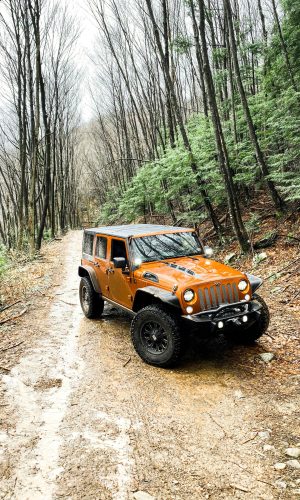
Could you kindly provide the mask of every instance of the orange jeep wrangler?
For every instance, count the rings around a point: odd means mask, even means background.
[[[260,278],[242,272],[210,259],[212,252],[210,248],[204,247],[193,229],[156,225],[140,224],[93,228],[84,230],[82,259],[79,267],[80,285],[80,299],[82,310],[87,318],[101,317],[105,300],[124,309],[133,315],[131,330],[132,341],[135,349],[141,358],[147,363],[163,367],[174,365],[182,354],[186,327],[192,325],[199,333],[208,334],[223,333],[240,342],[253,342],[268,330],[269,314],[265,301],[255,292],[263,282]]]

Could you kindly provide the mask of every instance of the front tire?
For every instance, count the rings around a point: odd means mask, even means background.
[[[246,330],[238,333],[231,337],[234,342],[241,344],[252,344],[262,336],[267,331],[269,324],[270,320],[270,316],[268,307],[266,303],[262,297],[256,294],[253,299],[253,300],[257,302],[261,305],[261,313],[259,318],[257,322],[252,325]]]
[[[176,316],[157,305],[149,305],[139,311],[132,321],[131,328],[131,336],[134,347],[139,356],[147,363],[155,366],[164,367],[174,366],[181,358],[183,346],[183,340],[179,325],[179,321]]]
[[[90,319],[98,318],[102,315],[104,307],[104,302],[101,296],[96,293],[90,280],[88,277],[83,277],[80,282],[79,293],[80,302],[82,310],[85,316]]]

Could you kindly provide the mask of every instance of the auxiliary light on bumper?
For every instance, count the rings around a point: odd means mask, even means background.
[[[194,328],[199,329],[199,334],[204,329],[212,333],[220,331],[220,330],[229,331],[235,328],[248,328],[253,324],[259,320],[261,313],[261,305],[255,301],[251,301],[247,302],[243,300],[239,302],[220,306],[217,308],[208,310],[198,313],[188,315],[183,315],[182,318],[187,321]]]

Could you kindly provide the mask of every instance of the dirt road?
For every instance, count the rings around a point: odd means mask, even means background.
[[[21,347],[16,364],[12,366],[9,350],[2,368],[0,497],[22,500],[47,499],[104,499],[125,500],[139,497],[136,492],[145,492],[157,499],[272,499],[300,497],[299,469],[288,464],[278,471],[273,464],[287,462],[286,448],[299,445],[299,376],[291,374],[277,378],[268,375],[272,364],[266,365],[258,359],[259,353],[269,350],[273,339],[267,339],[254,348],[229,347],[224,340],[203,345],[196,337],[190,339],[186,358],[178,369],[169,371],[148,366],[139,359],[132,348],[129,333],[130,318],[108,307],[102,320],[90,321],[83,317],[78,301],[77,265],[80,259],[81,233],[73,232],[66,237],[61,245],[62,267],[57,256],[53,261],[52,287],[45,297],[32,298],[28,313],[14,326],[12,342],[20,337],[27,340]],[[299,333],[296,319],[289,319],[296,340]]]

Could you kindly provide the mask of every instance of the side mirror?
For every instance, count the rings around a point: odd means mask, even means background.
[[[114,258],[113,259],[113,263],[115,268],[122,268],[120,269],[125,270],[126,266],[127,263],[125,258],[123,257],[116,257]]]
[[[214,252],[212,248],[208,246],[204,246],[204,253],[205,257],[209,258],[212,257],[212,256]]]

